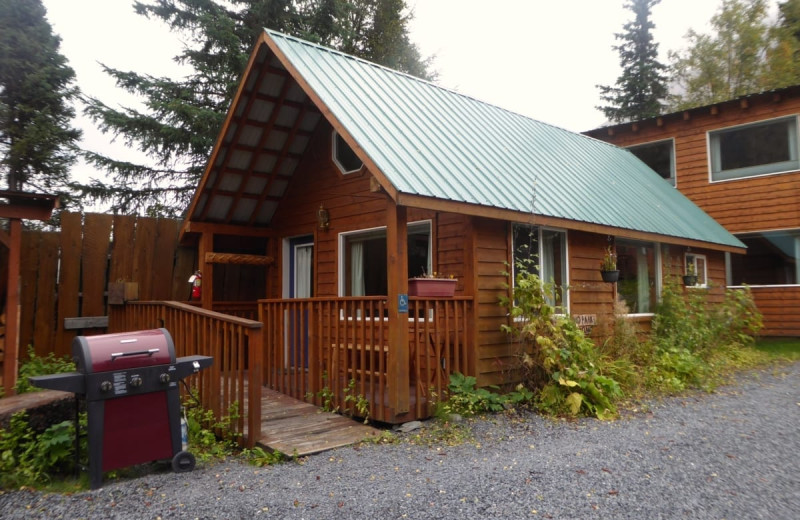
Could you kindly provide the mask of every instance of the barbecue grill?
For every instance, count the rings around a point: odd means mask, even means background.
[[[95,489],[101,486],[103,472],[150,461],[172,459],[172,468],[178,473],[194,469],[195,460],[192,454],[183,450],[181,437],[179,381],[211,365],[214,358],[198,355],[176,358],[173,341],[168,331],[164,328],[149,330],[74,338],[72,345],[72,353],[78,371],[68,373],[31,377],[29,383],[44,388],[76,393],[76,407],[78,399],[85,399],[87,407],[90,487]]]

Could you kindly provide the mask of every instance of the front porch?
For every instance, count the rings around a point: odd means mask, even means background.
[[[173,337],[177,356],[199,354],[213,356],[213,366],[190,379],[203,407],[219,417],[230,416],[232,433],[239,435],[243,446],[251,447],[270,434],[263,413],[267,406],[261,397],[265,390],[274,391],[315,406],[384,423],[397,423],[429,417],[433,403],[445,392],[452,372],[475,373],[472,327],[472,297],[436,298],[410,298],[400,321],[390,319],[386,297],[348,297],[268,300],[258,301],[258,321],[204,309],[180,302],[130,302],[123,306],[114,307],[110,315],[109,332],[165,327]],[[249,314],[242,303],[234,303],[237,314]],[[230,304],[220,302],[215,308],[225,311]],[[405,338],[401,343],[391,338]]]

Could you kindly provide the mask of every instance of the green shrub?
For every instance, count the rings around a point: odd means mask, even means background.
[[[653,320],[651,359],[647,360],[645,375],[646,386],[651,389],[667,392],[678,392],[692,387],[711,388],[730,370],[755,364],[753,345],[755,336],[763,326],[761,315],[755,305],[749,288],[726,290],[723,300],[717,303],[709,301],[709,290],[691,290],[684,292],[678,284],[672,281],[664,286],[661,300]]]
[[[33,347],[29,344],[28,349],[28,359],[20,364],[19,369],[17,382],[15,388],[17,394],[32,392],[42,390],[29,384],[28,377],[69,372],[76,370],[75,364],[66,356],[62,358],[56,357],[54,353],[50,353],[45,356],[37,356],[34,351]]]
[[[198,405],[185,403],[185,407],[190,451],[195,455],[198,461],[205,461],[217,458],[224,458],[236,452],[238,448],[238,441],[241,435],[233,433],[232,424],[239,419],[239,402],[234,402],[228,410],[228,414],[218,419],[214,415],[213,411],[205,409]]]
[[[8,429],[0,429],[0,485],[5,488],[42,485],[48,483],[56,475],[67,475],[74,467],[75,447],[75,432],[74,421],[65,421],[52,425],[38,436],[29,424],[27,412],[21,411],[12,415]],[[87,454],[86,437],[82,437],[82,453]],[[84,413],[80,422],[85,428],[86,418]]]
[[[545,295],[554,293],[552,284],[544,284],[537,275],[521,270],[517,275],[512,298],[503,298],[500,303],[508,308],[513,326],[503,326],[503,330],[517,340],[519,365],[525,386],[530,390],[538,392],[537,403],[540,409],[549,413],[574,415],[587,414],[603,419],[613,418],[617,413],[614,401],[622,395],[618,382],[602,370],[604,361],[592,342],[568,315],[556,314],[556,308],[548,302]]]
[[[505,404],[510,399],[505,396],[489,390],[489,388],[497,390],[496,385],[488,388],[476,388],[476,378],[472,376],[465,376],[460,373],[452,373],[449,379],[447,399],[441,406],[438,415],[458,414],[466,417],[478,415],[488,412],[495,412],[503,410]]]

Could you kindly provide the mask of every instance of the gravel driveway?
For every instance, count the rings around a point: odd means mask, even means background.
[[[106,482],[103,489],[68,496],[24,491],[0,493],[0,517],[6,519],[39,518],[174,518],[409,519],[631,518],[800,519],[800,362],[741,375],[737,384],[708,393],[650,403],[647,410],[608,424],[590,418],[574,422],[552,421],[525,412],[469,422],[475,441],[455,447],[431,447],[404,443],[343,448],[272,467],[258,468],[232,461],[207,466],[186,474],[156,473],[132,480]]]

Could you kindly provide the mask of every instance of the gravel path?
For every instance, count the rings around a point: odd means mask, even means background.
[[[737,384],[719,389],[716,393],[669,399],[650,404],[647,411],[609,423],[588,419],[573,422],[551,421],[532,414],[497,416],[469,423],[475,441],[455,447],[415,445],[407,442],[343,448],[265,469],[230,461],[200,468],[188,474],[156,473],[132,480],[106,482],[103,489],[68,496],[25,491],[0,493],[0,517],[5,519],[40,518],[174,518],[409,519],[631,518],[796,519],[800,515],[800,363],[741,375]]]

